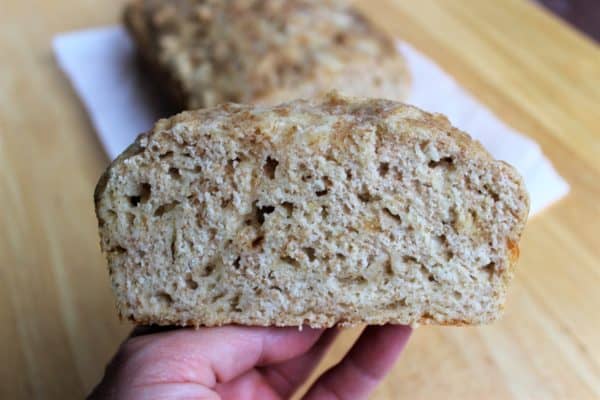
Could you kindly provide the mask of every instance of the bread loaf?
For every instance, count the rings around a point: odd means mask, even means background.
[[[309,325],[315,327],[358,324],[413,323],[462,325],[487,323],[499,317],[519,253],[518,244],[528,213],[528,197],[521,178],[507,163],[494,160],[478,142],[451,126],[445,118],[394,101],[348,98],[332,94],[317,100],[299,100],[272,107],[230,104],[181,114],[161,120],[112,163],[96,187],[95,198],[102,248],[105,252],[120,314],[138,323],[215,326],[229,323],[271,326]]]
[[[368,21],[355,9],[338,0],[175,0],[136,0],[129,3],[125,12],[125,23],[138,48],[144,63],[155,76],[154,81],[179,109],[192,109],[211,106],[229,101],[245,103],[274,104],[295,98],[304,98],[326,93],[331,89],[337,89],[346,94],[402,100],[408,92],[409,80],[404,61],[394,47],[392,40]]]

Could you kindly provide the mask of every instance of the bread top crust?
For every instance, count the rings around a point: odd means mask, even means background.
[[[347,97],[334,91],[316,99],[300,99],[273,106],[249,105],[226,103],[210,108],[182,112],[170,118],[159,120],[151,131],[141,134],[132,145],[113,161],[98,182],[94,194],[95,203],[98,207],[111,174],[118,175],[124,167],[123,161],[142,152],[150,145],[159,146],[164,134],[180,142],[199,145],[197,137],[209,131],[216,131],[223,135],[228,135],[234,140],[256,145],[266,144],[281,148],[297,145],[308,146],[316,153],[320,152],[319,142],[343,144],[344,140],[367,126],[371,129],[385,125],[392,131],[395,127],[398,132],[410,130],[419,134],[424,144],[433,137],[446,136],[438,142],[438,153],[452,154],[467,159],[494,163],[498,173],[506,174],[508,180],[519,188],[514,211],[520,224],[515,225],[511,237],[511,259],[515,264],[519,256],[518,242],[529,213],[529,197],[522,177],[509,163],[495,160],[479,142],[473,139],[466,133],[452,126],[444,115],[426,112],[408,104],[390,100]],[[227,130],[230,125],[236,129]]]
[[[204,0],[137,0],[130,2],[125,11],[125,23],[145,58],[169,75],[170,85],[178,87],[175,96],[184,108],[208,107],[228,101],[247,103],[275,103],[293,98],[314,96],[332,89],[344,89],[346,94],[402,99],[408,86],[408,75],[402,58],[397,52],[391,39],[375,27],[356,10],[346,5],[344,1],[328,0],[259,1],[237,0],[214,1]]]

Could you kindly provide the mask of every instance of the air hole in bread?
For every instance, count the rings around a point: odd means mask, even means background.
[[[261,226],[264,223],[266,214],[270,214],[275,211],[275,207],[273,206],[265,206],[261,207],[256,207],[256,219]]]
[[[199,286],[197,282],[193,279],[191,274],[187,274],[185,280],[186,287],[191,290],[196,290],[198,287]]]
[[[472,218],[473,222],[476,222],[479,217],[477,214],[477,211],[476,211],[471,208],[470,210],[469,208],[469,215],[471,215],[471,220]]]
[[[234,260],[233,265],[233,266],[235,269],[239,269],[240,265],[240,257],[238,257]]]
[[[304,174],[301,179],[302,179],[303,182],[307,182],[313,179],[313,175],[311,174]]]
[[[399,224],[403,223],[402,222],[402,218],[400,216],[393,213],[388,209],[390,208],[384,207],[383,210],[385,214],[394,220]]]
[[[211,275],[215,269],[215,266],[211,264],[209,264],[204,267],[204,271],[202,273],[202,277],[207,277]]]
[[[174,262],[176,258],[176,236],[174,233],[172,237],[170,249],[171,249],[171,254],[173,261]]]
[[[405,255],[402,257],[402,261],[406,264],[416,263],[418,262],[416,258],[412,256],[409,256]],[[426,271],[427,271],[424,267],[420,267],[423,269]]]
[[[182,176],[179,169],[177,168],[173,167],[171,168],[170,168],[168,172],[171,178],[175,180],[180,180]]]
[[[257,248],[262,246],[264,239],[264,237],[262,236],[260,236],[253,240],[252,245],[253,248]]]
[[[447,246],[448,245],[449,245],[446,235],[442,234],[443,235],[438,235],[437,238],[440,243]]]
[[[322,206],[321,209],[321,217],[322,219],[326,219],[329,215],[328,207],[326,206]]]
[[[353,177],[352,170],[348,168],[348,169],[345,170],[346,178],[348,180],[352,180]]]
[[[227,161],[227,163],[225,167],[225,170],[228,175],[233,175],[235,170],[235,167],[239,164],[240,158],[238,157],[234,158],[236,159],[231,159]]]
[[[139,196],[129,196],[129,201],[132,207],[137,207],[141,200],[141,197]]]
[[[428,320],[432,320],[434,319],[432,314],[427,312],[427,313],[422,314],[421,319]]]
[[[389,163],[387,162],[381,162],[379,165],[378,172],[380,176],[384,177],[388,174],[389,170]]]
[[[365,285],[368,284],[368,279],[361,275],[356,277],[352,280],[356,283],[361,285]]]
[[[300,266],[299,262],[295,259],[291,257],[286,255],[287,256],[280,257],[280,260],[285,263],[290,265],[296,268],[299,268]]]
[[[140,190],[138,195],[130,196],[129,199],[130,203],[132,207],[137,207],[140,203],[144,204],[143,203],[147,202],[151,195],[151,185],[147,183],[142,183],[140,186]]]
[[[274,159],[269,156],[267,158],[263,167],[263,170],[265,174],[269,179],[274,180],[275,176],[276,169],[279,163],[276,159]]]
[[[229,207],[229,206],[232,202],[232,198],[230,197],[226,198],[221,199],[221,208],[225,209]]]
[[[329,148],[325,156],[326,159],[330,162],[336,164],[338,163],[338,161],[334,155],[334,154],[331,148]]]
[[[491,262],[482,267],[482,270],[488,273],[490,281],[493,277],[495,272],[496,264],[493,262]]]
[[[171,295],[163,291],[156,293],[155,297],[160,304],[164,306],[170,306],[173,302]]]
[[[433,282],[437,282],[434,276],[432,275],[434,274],[429,274],[428,279],[428,281]]]
[[[449,168],[453,165],[454,161],[455,160],[451,157],[445,157],[438,160],[439,161],[432,160],[428,163],[428,167],[431,168],[435,168],[440,167]]]
[[[391,310],[396,309],[399,307],[406,307],[407,305],[406,298],[403,298],[386,305],[386,308]]]
[[[384,264],[384,271],[387,275],[392,276],[394,275],[394,272],[392,264],[390,259],[388,258]]]
[[[484,185],[484,188],[492,198],[495,201],[493,202],[498,202],[500,199],[499,195],[488,186],[490,185]]]
[[[307,256],[309,260],[310,261],[314,261],[316,258],[315,253],[316,253],[314,248],[310,247],[305,247],[302,249]]]
[[[230,301],[231,309],[236,312],[241,312],[242,310],[240,306],[241,296],[241,294],[240,293],[236,293],[232,299]]]
[[[155,211],[154,214],[155,217],[160,217],[166,213],[174,209],[179,203],[178,201],[175,201],[170,203],[159,206]]]
[[[317,197],[321,197],[327,195],[328,191],[328,189],[322,189],[324,190],[316,191],[316,193],[315,193]]]
[[[290,202],[283,202],[281,206],[285,209],[287,213],[287,217],[292,217],[293,212],[294,208],[294,204]]]
[[[357,196],[361,202],[366,203],[370,202],[372,199],[371,194],[367,191],[365,192],[359,193]]]
[[[159,155],[159,159],[171,158],[173,155],[174,154],[172,150],[171,152],[170,150],[164,153]],[[159,149],[157,147],[156,150],[153,149],[153,151],[156,151]]]
[[[108,250],[109,253],[118,254],[122,254],[127,253],[127,250],[123,247],[119,245],[113,247]]]
[[[215,303],[221,299],[225,296],[225,292],[221,292],[214,295],[212,296],[210,300],[211,303]],[[221,311],[218,312],[223,312],[223,311],[221,307]]]
[[[345,260],[347,258],[344,254],[340,253],[336,253],[336,258],[340,260]]]
[[[365,185],[362,190],[357,196],[361,202],[366,203],[379,200],[381,198],[380,197],[376,195],[372,195],[369,190]]]
[[[462,298],[462,293],[458,291],[453,291],[453,297],[457,300],[461,300]]]

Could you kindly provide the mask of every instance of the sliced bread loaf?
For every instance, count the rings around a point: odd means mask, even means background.
[[[345,98],[332,94],[320,100],[300,100],[272,107],[229,104],[181,114],[158,122],[153,130],[143,135],[110,166],[96,187],[95,198],[102,248],[106,255],[120,315],[140,323],[214,326],[228,323],[283,326],[307,324],[314,327],[385,323],[478,324],[493,321],[500,315],[518,255],[518,242],[528,214],[528,198],[521,178],[511,166],[496,160],[466,134],[452,127],[444,117],[393,101]]]

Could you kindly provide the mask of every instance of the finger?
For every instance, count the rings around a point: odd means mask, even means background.
[[[280,400],[281,398],[279,394],[271,387],[262,374],[255,369],[251,369],[251,370],[236,378],[228,382],[216,385],[214,389],[219,395],[222,400],[227,400],[232,399],[239,400],[250,399],[273,400]]]
[[[323,331],[307,328],[300,331],[296,328],[269,328],[228,326],[215,328],[183,329],[128,339],[122,350],[127,355],[120,358],[126,360],[124,375],[138,379],[134,384],[144,385],[165,382],[191,382],[213,387],[219,382],[226,382],[256,366],[281,362],[295,357],[307,351],[318,339]]]
[[[313,400],[334,399],[339,400],[364,398],[372,391],[393,365],[397,357],[406,345],[411,333],[411,328],[407,326],[395,325],[378,326],[367,327],[351,350],[340,363],[321,376],[305,396],[305,400]]]
[[[259,369],[268,384],[283,398],[289,398],[297,389],[309,376],[313,370],[318,364],[330,346],[337,336],[340,331],[336,328],[326,330],[313,347],[306,353],[297,357],[279,364],[273,365]]]

